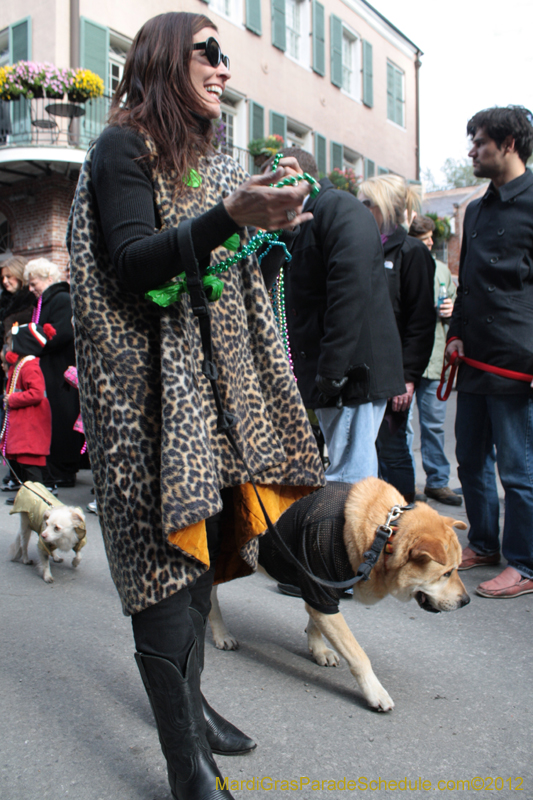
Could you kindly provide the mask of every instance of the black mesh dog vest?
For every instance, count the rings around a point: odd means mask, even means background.
[[[280,518],[275,527],[287,546],[309,572],[323,579],[333,581],[344,581],[354,577],[354,573],[349,562],[343,538],[344,518],[344,508],[351,484],[330,482],[324,487],[294,503]],[[297,585],[301,589],[303,598],[313,608],[323,613],[330,614],[338,613],[340,597],[344,591],[322,586],[312,581],[300,568],[288,561],[273,540],[268,530],[259,540],[259,563],[277,582]]]

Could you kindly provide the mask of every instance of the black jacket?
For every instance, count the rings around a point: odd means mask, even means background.
[[[435,264],[426,245],[416,238],[408,236],[407,231],[399,225],[384,244],[385,266],[390,295],[401,339],[404,376],[406,382],[418,383],[429,361],[434,344],[436,317],[434,301],[434,280]]]
[[[80,458],[80,451],[83,440],[82,436],[73,430],[73,426],[79,414],[80,407],[78,391],[64,380],[64,373],[67,368],[76,364],[72,320],[72,311],[69,286],[68,282],[58,282],[48,287],[42,294],[42,304],[39,325],[49,323],[56,329],[56,334],[43,348],[40,358],[40,364],[45,380],[47,395],[51,407],[52,417],[52,439],[50,453],[50,461],[55,464],[66,463],[71,465],[70,471],[76,471]]]
[[[329,179],[322,179],[320,195],[306,204],[305,210],[313,213],[314,219],[304,224],[292,247],[292,260],[285,268],[287,322],[294,366],[299,388],[306,406],[312,408],[335,404],[336,400],[322,401],[315,383],[316,374],[339,380],[348,374],[349,380],[343,391],[343,402],[348,405],[379,399],[385,399],[404,392],[405,388],[402,372],[401,347],[384,276],[383,255],[378,229],[370,212],[351,194],[334,188]]]
[[[23,287],[16,292],[11,294],[4,289],[0,296],[0,343],[3,343],[6,335],[5,326],[6,320],[11,324],[17,322],[22,325],[31,322],[32,315],[35,299],[33,295],[27,287]]]
[[[485,363],[523,373],[533,374],[533,175],[527,168],[524,174],[496,190],[491,183],[484,197],[470,203],[465,214],[459,276],[459,286],[448,336],[463,339],[466,356]],[[458,375],[458,390],[480,394],[526,394],[531,392],[529,384],[494,375],[461,363]]]

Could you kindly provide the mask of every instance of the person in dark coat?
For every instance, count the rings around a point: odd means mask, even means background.
[[[65,487],[74,486],[79,466],[83,437],[72,428],[80,412],[78,392],[64,380],[65,369],[76,364],[69,283],[61,280],[59,268],[49,260],[41,258],[29,261],[25,269],[30,290],[37,299],[32,320],[40,325],[50,323],[56,329],[56,336],[43,347],[40,363],[45,379],[47,395],[52,410],[52,440],[47,464],[49,475],[45,482]]]
[[[401,366],[401,346],[383,272],[383,254],[378,230],[368,210],[350,193],[336,189],[328,179],[324,177],[318,197],[306,201],[305,210],[313,214],[313,219],[303,224],[291,247],[292,260],[285,267],[286,315],[292,358],[299,389],[306,407],[315,410],[326,442],[330,464],[326,473],[327,480],[352,483],[377,474],[376,438],[389,397],[406,391]],[[318,168],[312,155],[298,148],[291,147],[282,152],[296,158],[304,171],[318,179]]]
[[[495,444],[499,474],[505,493],[505,518],[501,549],[508,565],[499,576],[478,585],[477,592],[482,596],[507,598],[533,592],[533,538],[531,522],[533,515],[533,393],[531,388],[533,372],[533,174],[525,167],[533,149],[533,117],[524,107],[510,106],[479,111],[468,123],[467,130],[473,141],[469,155],[473,158],[474,175],[492,179],[485,195],[469,204],[465,215],[457,297],[448,336],[447,358],[454,354],[475,360],[478,366],[462,362],[459,368],[456,428],[458,470],[470,526],[468,546],[463,552],[462,570],[498,564],[500,560],[499,505],[492,455]],[[523,379],[489,372],[486,366],[521,374]]]
[[[1,279],[3,290],[0,296],[0,346],[4,342],[6,335],[11,330],[11,324],[16,321],[20,324],[31,322],[34,303],[34,298],[28,287],[27,282],[24,278],[24,270],[28,260],[20,256],[11,256],[1,262]],[[8,327],[4,327],[8,319],[11,323]]]
[[[374,215],[380,231],[384,250],[384,264],[390,296],[402,345],[402,359],[405,390],[392,398],[377,438],[378,459],[381,477],[400,491],[409,502],[415,499],[415,472],[407,440],[408,414],[415,388],[428,364],[433,347],[436,317],[433,293],[435,265],[427,247],[417,239],[409,236],[404,225],[420,207],[420,200],[415,190],[399,176],[389,174],[372,178],[362,183],[359,189],[359,197]]]

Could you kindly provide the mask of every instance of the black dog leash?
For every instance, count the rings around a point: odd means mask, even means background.
[[[365,552],[361,563],[354,578],[343,581],[332,581],[323,579],[315,575],[301,563],[288,547],[271,521],[264,506],[251,471],[236,441],[232,431],[238,419],[235,415],[224,409],[217,383],[218,373],[213,357],[209,303],[202,282],[191,234],[191,218],[178,223],[178,244],[182,262],[185,268],[187,286],[193,314],[198,318],[203,352],[202,372],[210,383],[218,415],[217,422],[217,432],[225,435],[234,451],[245,467],[267,525],[268,530],[279,549],[284,553],[285,557],[315,583],[332,589],[346,589],[352,587],[361,580],[368,580],[371,572],[392,533],[390,521],[399,517],[403,511],[413,508],[413,504],[403,507],[396,506],[390,511],[386,524],[378,527],[375,538],[369,550]]]

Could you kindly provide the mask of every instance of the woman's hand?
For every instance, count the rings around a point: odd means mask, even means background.
[[[296,186],[270,187],[290,174],[295,174],[295,168],[291,162],[274,172],[269,172],[264,175],[252,177],[222,201],[229,215],[239,227],[249,226],[271,231],[282,229],[291,230],[302,223],[312,219],[312,213],[302,213],[302,205],[311,188],[307,181],[302,180]],[[282,160],[297,163],[293,157]]]
[[[406,391],[404,394],[396,396],[392,398],[392,408],[393,412],[399,412],[408,410],[410,406],[414,392],[415,386],[413,382],[406,382]]]

